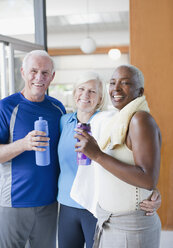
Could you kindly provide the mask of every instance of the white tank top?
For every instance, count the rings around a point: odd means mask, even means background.
[[[151,191],[133,186],[119,179],[115,176],[106,170],[101,166],[98,166],[99,180],[99,203],[100,207],[107,211],[113,212],[114,213],[127,211],[131,211],[139,209],[139,204],[141,201],[150,197],[152,193],[152,191]],[[113,150],[110,150],[109,147],[105,150],[103,151],[121,161],[125,162],[134,166],[134,161],[132,151],[128,149],[127,145],[122,145],[117,148]]]

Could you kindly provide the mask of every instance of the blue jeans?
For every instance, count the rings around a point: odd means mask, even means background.
[[[71,248],[69,247],[78,248],[83,248],[85,243],[86,243],[86,248],[92,248],[93,244],[93,241],[97,219],[88,211],[86,209],[82,209],[66,206],[61,204],[60,207],[58,226],[58,247],[61,248]]]

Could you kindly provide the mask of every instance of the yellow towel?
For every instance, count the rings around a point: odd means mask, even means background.
[[[128,129],[130,119],[131,119],[135,112],[139,111],[143,111],[150,112],[149,109],[145,96],[141,96],[132,101],[128,104],[121,110],[116,113],[111,119],[107,126],[105,127],[103,132],[99,139],[98,143],[101,149],[103,150],[109,145],[109,149],[114,149],[116,145],[119,145],[124,143],[126,137],[126,133]]]

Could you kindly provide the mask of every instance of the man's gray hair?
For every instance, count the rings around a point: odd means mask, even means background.
[[[123,67],[126,68],[131,72],[132,72],[133,75],[136,76],[137,80],[137,84],[138,83],[140,87],[144,88],[144,77],[142,71],[135,66],[133,65],[121,65],[117,67],[116,70],[119,68]]]
[[[31,57],[29,56],[40,56],[49,58],[52,63],[52,75],[55,71],[55,67],[54,62],[50,55],[44,50],[34,50],[26,54],[23,60],[22,67],[24,71],[26,71],[28,59]]]

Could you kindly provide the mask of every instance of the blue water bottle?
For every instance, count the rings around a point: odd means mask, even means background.
[[[47,150],[43,151],[37,151],[35,152],[36,164],[39,166],[46,166],[50,164],[50,150],[49,145],[47,146],[38,146]],[[47,136],[49,135],[48,128],[48,122],[45,120],[43,120],[43,117],[39,117],[39,120],[35,121],[34,124],[34,129],[38,131],[42,131],[46,133],[46,137]]]

